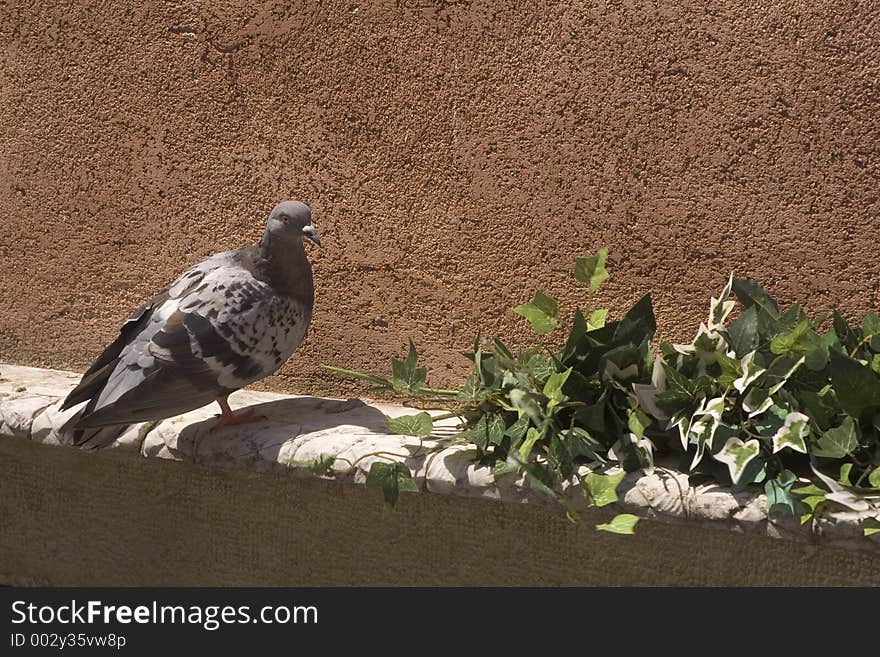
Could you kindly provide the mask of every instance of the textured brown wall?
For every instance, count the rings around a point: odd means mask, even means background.
[[[237,1],[57,2],[10,0],[0,7],[0,360],[81,369],[112,335],[129,310],[202,256],[257,239],[269,207],[284,196],[311,203],[326,246],[312,251],[318,288],[315,322],[306,346],[268,386],[302,391],[347,392],[347,384],[318,369],[320,362],[376,369],[411,336],[424,348],[437,383],[449,383],[464,371],[463,350],[477,330],[525,339],[529,330],[509,309],[540,286],[569,305],[584,297],[569,277],[573,257],[609,245],[614,274],[597,299],[620,309],[648,290],[654,292],[663,339],[688,339],[729,270],[760,278],[784,301],[803,300],[815,312],[840,304],[849,315],[880,307],[880,260],[877,256],[880,23],[877,2],[764,2],[732,10],[727,2],[622,3],[618,2],[267,2]]]

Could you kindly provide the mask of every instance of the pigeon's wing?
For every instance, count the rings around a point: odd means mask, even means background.
[[[254,323],[249,316],[272,294],[267,285],[255,279],[248,270],[235,264],[227,263],[213,268],[205,268],[188,282],[179,281],[170,287],[167,298],[152,310],[149,318],[120,352],[115,366],[94,401],[94,406],[77,421],[77,428],[84,428],[161,419],[197,408],[265,376],[268,364],[250,353],[233,321],[246,326]]]

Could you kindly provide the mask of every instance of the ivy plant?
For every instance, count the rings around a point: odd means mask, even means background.
[[[588,503],[600,507],[614,502],[622,474],[601,474],[608,466],[619,465],[624,472],[653,470],[656,449],[678,456],[681,471],[738,489],[762,485],[771,511],[797,514],[805,523],[830,504],[862,522],[866,535],[880,530],[880,317],[870,313],[857,325],[849,325],[839,312],[810,318],[798,304],[784,310],[758,282],[731,277],[717,298],[711,298],[708,316],[689,345],[652,344],[656,323],[650,296],[646,294],[614,320],[608,308],[574,308],[565,337],[555,349],[531,348],[514,353],[500,338],[476,338],[467,354],[473,368],[459,389],[439,389],[426,385],[427,369],[418,366],[418,352],[410,339],[407,357],[392,359],[390,378],[332,367],[331,371],[368,381],[377,390],[427,401],[447,400],[450,415],[462,419],[457,440],[473,444],[475,464],[491,469],[495,476],[524,475],[532,487],[573,508],[560,492],[565,482],[576,481]],[[558,332],[562,316],[557,300],[538,289],[530,300],[513,308],[540,335]],[[375,463],[367,482],[385,490],[386,509],[392,508],[400,490],[412,489],[407,468]],[[593,256],[575,259],[573,277],[586,287],[587,300],[609,276],[606,268],[608,252],[604,248]],[[425,413],[389,420],[389,428],[396,433],[423,437],[432,434],[433,417]],[[596,528],[617,533],[631,533],[636,517],[624,514]],[[739,300],[739,316],[729,321]]]

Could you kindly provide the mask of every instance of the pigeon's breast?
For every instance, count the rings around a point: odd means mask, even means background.
[[[311,308],[290,297],[276,294],[263,283],[258,281],[251,281],[239,287],[232,286],[228,302],[216,318],[209,318],[220,334],[225,336],[233,351],[253,364],[254,374],[246,381],[231,377],[220,377],[219,384],[234,388],[241,387],[271,374],[282,366],[304,339],[311,319]]]

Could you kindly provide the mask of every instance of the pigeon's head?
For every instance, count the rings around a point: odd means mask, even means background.
[[[315,229],[311,224],[311,211],[308,205],[298,201],[289,200],[277,204],[269,215],[266,229],[267,235],[274,239],[286,239],[305,238],[320,246],[320,240]]]

